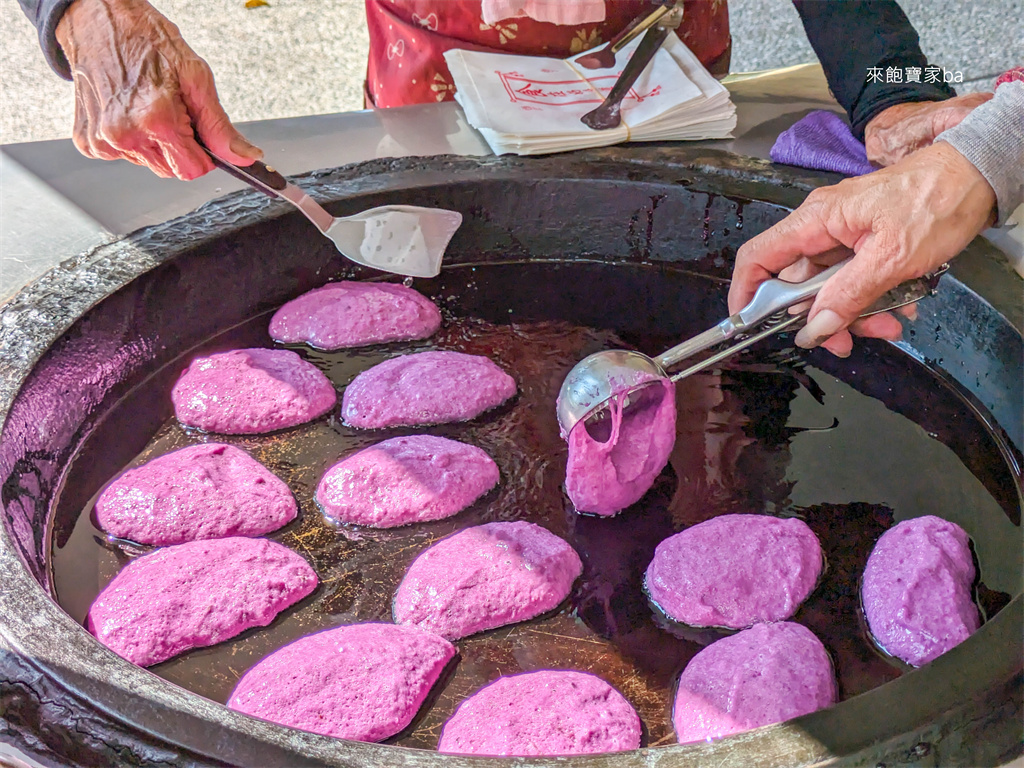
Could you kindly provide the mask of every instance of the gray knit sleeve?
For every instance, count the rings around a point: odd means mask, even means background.
[[[995,191],[998,205],[997,224],[1002,224],[1024,200],[1024,82],[1009,82],[1001,85],[992,99],[976,108],[957,126],[941,133],[936,140],[946,141],[978,169]]]
[[[67,80],[71,79],[70,67],[63,51],[56,40],[55,30],[66,9],[75,0],[18,0],[24,12],[37,29],[40,43],[44,54],[48,62],[56,73]]]

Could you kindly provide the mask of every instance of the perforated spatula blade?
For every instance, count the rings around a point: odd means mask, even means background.
[[[439,209],[430,209],[413,206],[396,205],[374,208],[345,218],[335,218],[326,234],[347,257],[357,263],[398,274],[415,277],[432,277],[437,275],[448,243],[462,221],[461,213]]]
[[[394,205],[375,207],[348,217],[334,217],[302,190],[289,182],[274,169],[257,160],[250,166],[237,166],[217,156],[199,141],[216,166],[267,195],[280,198],[292,204],[318,228],[350,261],[380,270],[411,277],[433,277],[438,274],[448,243],[463,221],[461,213],[449,210],[405,205]]]

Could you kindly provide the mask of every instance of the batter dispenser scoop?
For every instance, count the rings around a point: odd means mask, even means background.
[[[776,278],[762,282],[751,301],[743,309],[707,330],[652,358],[639,352],[627,350],[604,350],[588,356],[574,366],[563,381],[556,404],[556,412],[562,435],[567,436],[580,420],[594,433],[595,427],[609,415],[609,400],[624,393],[623,411],[644,402],[651,385],[668,379],[675,382],[707,368],[774,334],[801,327],[805,322],[808,309],[790,314],[790,308],[812,299],[827,281],[849,261],[851,256],[801,283],[793,283]],[[884,295],[860,316],[864,317],[895,309],[915,302],[932,294],[939,278],[949,267],[945,264],[923,277],[906,281]],[[711,347],[736,339],[734,343],[675,373],[669,370]]]

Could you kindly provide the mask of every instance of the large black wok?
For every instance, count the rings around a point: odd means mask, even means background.
[[[82,447],[106,443],[113,457],[141,452],[166,417],[166,404],[138,394],[161,377],[173,381],[176,359],[328,279],[374,277],[348,263],[297,214],[252,193],[240,193],[67,262],[21,292],[0,311],[0,412],[5,418],[0,444],[3,515],[0,530],[0,738],[52,765],[469,765],[593,765],[624,766],[997,765],[1021,751],[1022,601],[1019,584],[1000,598],[984,593],[990,618],[972,638],[937,660],[819,713],[710,744],[654,746],[637,752],[583,759],[500,761],[443,757],[429,750],[335,741],[248,718],[129,664],[104,649],[54,601],[52,551],[66,540],[78,514],[110,475],[100,460],[92,472],[75,459]],[[621,334],[628,343],[655,343],[712,324],[725,309],[720,289],[678,308],[664,287],[692,276],[722,287],[738,244],[782,218],[813,186],[834,180],[828,175],[795,172],[709,150],[647,147],[603,150],[534,160],[501,158],[380,161],[314,174],[303,183],[337,216],[391,201],[454,208],[466,215],[445,259],[453,268],[513,261],[565,281],[538,285],[520,305]],[[1021,281],[980,241],[976,241],[929,301],[900,348],[874,342],[845,363],[816,352],[810,362],[869,397],[882,400],[948,446],[990,492],[1020,545],[1022,407]],[[500,284],[477,302],[484,316],[503,298]],[[507,293],[525,296],[521,284]]]

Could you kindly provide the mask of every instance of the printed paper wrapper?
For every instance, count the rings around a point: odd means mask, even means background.
[[[629,141],[726,138],[735,126],[735,109],[725,88],[713,78],[675,34],[670,35],[621,103],[622,124],[618,128],[596,132],[579,121],[582,116],[600,105],[638,44],[638,40],[618,53],[615,67],[603,70],[588,70],[572,63],[581,55],[566,60],[549,58],[486,53],[453,49],[444,54],[457,87],[456,96],[471,124],[480,131],[496,153],[532,154],[602,146]]]

